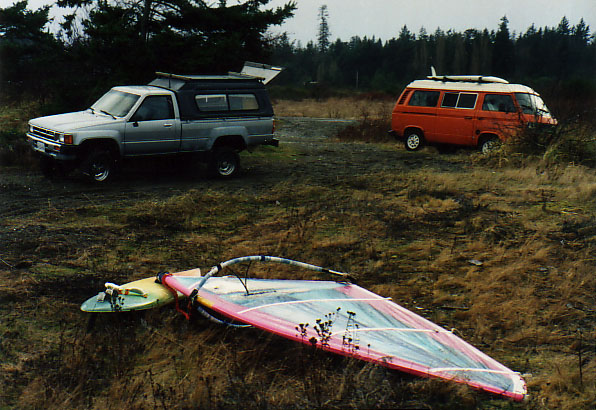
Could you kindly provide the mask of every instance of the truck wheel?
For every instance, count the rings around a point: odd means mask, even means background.
[[[92,182],[101,183],[105,182],[111,179],[115,172],[115,162],[108,150],[94,150],[89,153],[83,162],[81,167],[83,172]]]
[[[419,150],[424,144],[424,138],[421,132],[417,130],[412,130],[407,132],[405,136],[404,143],[406,150],[413,151]]]
[[[213,151],[209,166],[211,174],[217,177],[224,178],[230,178],[237,175],[240,167],[240,162],[238,153],[229,147],[223,147],[221,148],[217,148]]]

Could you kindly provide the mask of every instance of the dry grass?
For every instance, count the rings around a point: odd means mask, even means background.
[[[553,167],[531,162],[522,167],[491,168],[465,158],[453,170],[431,167],[354,176],[331,185],[300,179],[232,193],[216,187],[176,193],[169,198],[90,205],[69,212],[47,208],[33,215],[11,217],[2,221],[9,231],[39,228],[57,232],[50,244],[31,237],[0,255],[10,262],[26,250],[35,249],[35,263],[14,270],[1,263],[0,308],[0,407],[13,408],[183,409],[190,408],[396,408],[456,409],[584,409],[596,407],[596,313],[595,309],[596,173],[591,169],[574,165]],[[100,316],[92,329],[87,330],[87,316],[77,311],[80,301],[95,294],[105,281],[123,282],[162,271],[206,267],[230,257],[262,253],[284,256],[356,274],[360,284],[450,329],[507,366],[526,375],[531,394],[527,403],[515,404],[447,383],[413,378],[372,365],[324,354],[256,330],[226,330],[196,318],[187,322],[170,307],[148,313]],[[259,277],[313,278],[311,273],[266,266],[252,268]],[[256,165],[278,160],[279,155],[253,157]],[[408,159],[423,161],[423,154],[413,153]]]
[[[352,98],[331,98],[324,100],[318,100],[312,99],[299,101],[285,100],[274,101],[275,115],[282,117],[304,117],[323,118],[346,119],[355,119],[360,120],[364,118],[381,119],[385,120],[390,117],[391,111],[395,102],[392,98],[385,96],[369,95],[371,96],[360,96]]]

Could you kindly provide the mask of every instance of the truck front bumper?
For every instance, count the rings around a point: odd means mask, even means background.
[[[42,155],[54,158],[54,159],[62,161],[69,161],[77,159],[77,147],[71,145],[63,144],[37,137],[30,133],[27,133],[27,140],[32,149],[36,152]]]

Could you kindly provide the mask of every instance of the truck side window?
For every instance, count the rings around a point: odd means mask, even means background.
[[[510,95],[496,94],[485,94],[484,101],[482,106],[482,110],[487,111],[491,111],[504,112],[508,113],[516,111],[515,108],[512,97]]]
[[[230,110],[233,111],[244,111],[257,110],[259,107],[255,94],[231,94],[227,97],[229,97]]]
[[[145,121],[159,120],[174,119],[174,113],[172,101],[170,96],[164,96],[147,96],[131,119],[132,122]]]
[[[409,101],[408,105],[412,106],[431,107],[436,107],[439,99],[440,92],[436,91],[428,91],[416,90],[412,95]]]
[[[213,94],[211,95],[196,95],[195,98],[196,104],[200,111],[214,112],[215,111],[229,111],[227,96],[224,94]]]

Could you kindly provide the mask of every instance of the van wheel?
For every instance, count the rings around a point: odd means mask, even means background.
[[[214,176],[222,178],[232,178],[238,174],[240,166],[240,161],[238,153],[230,147],[222,147],[214,150],[209,163],[209,167],[210,173]]]
[[[416,131],[408,131],[405,136],[404,143],[406,150],[413,151],[419,150],[424,144],[424,138],[420,131],[414,130]]]
[[[99,183],[103,183],[113,178],[115,171],[115,163],[109,151],[105,150],[95,150],[90,152],[84,160],[81,166],[82,171],[92,182]]]
[[[490,138],[485,138],[481,143],[479,149],[480,147],[480,151],[484,154],[488,154],[493,151],[499,147],[501,143],[499,139],[496,137],[488,137]]]

